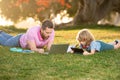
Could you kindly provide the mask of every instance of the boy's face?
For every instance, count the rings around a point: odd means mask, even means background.
[[[80,39],[82,40],[78,40],[81,45],[86,46],[87,46],[87,40],[85,39]]]
[[[84,46],[86,46],[86,41],[80,41],[80,45],[81,44]]]
[[[41,27],[41,34],[43,39],[45,40],[49,38],[53,30],[53,28],[49,28],[47,26],[45,30],[44,31]]]

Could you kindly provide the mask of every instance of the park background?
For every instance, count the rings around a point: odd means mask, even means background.
[[[110,42],[115,40],[116,39],[120,39],[120,1],[118,0],[63,0],[0,0],[0,29],[13,35],[26,32],[27,28],[29,28],[36,25],[41,25],[41,22],[46,19],[49,19],[53,21],[56,27],[55,28],[55,39],[54,44],[66,43],[75,44],[76,44],[76,40],[75,40],[77,32],[82,29],[85,28],[89,29],[94,35],[97,40],[101,40],[106,42]],[[37,53],[30,54],[22,53],[11,52],[9,47],[6,47],[0,46],[0,80],[119,80],[120,78],[120,49],[118,50],[113,50],[100,52],[97,54],[89,56],[85,56],[76,54],[68,54],[70,53],[62,54],[52,54],[44,55]]]

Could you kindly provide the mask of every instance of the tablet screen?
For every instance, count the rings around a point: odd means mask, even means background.
[[[75,52],[73,53],[78,53],[83,54],[84,50],[83,49],[75,48],[71,47],[71,49]]]

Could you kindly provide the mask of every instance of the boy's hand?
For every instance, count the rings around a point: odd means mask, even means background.
[[[70,53],[74,53],[73,49],[72,51],[71,49]]]
[[[83,55],[90,55],[90,53],[86,51],[85,52],[84,50]]]
[[[75,53],[73,52],[75,51],[71,50],[66,53]]]

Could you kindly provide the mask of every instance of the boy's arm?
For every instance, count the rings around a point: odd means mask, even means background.
[[[95,54],[95,50],[91,50],[91,52],[84,51],[83,54],[84,55],[91,55]]]

